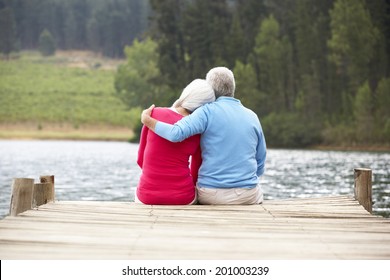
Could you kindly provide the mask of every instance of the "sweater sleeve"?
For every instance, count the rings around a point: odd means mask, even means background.
[[[196,186],[196,185],[198,178],[198,173],[201,163],[202,163],[201,152],[200,145],[194,155],[192,155],[191,160],[191,166],[190,166],[192,178],[193,178],[194,185]]]
[[[265,162],[266,158],[266,144],[263,132],[260,130],[258,143],[257,146],[256,161],[257,159],[257,175],[259,176],[263,175],[264,171]]]
[[[143,166],[144,154],[147,142],[147,137],[149,130],[146,126],[143,126],[141,131],[140,142],[138,152],[137,164],[142,168]]]
[[[208,116],[206,108],[207,108],[207,104],[194,111],[191,115],[185,117],[173,125],[159,121],[157,123],[155,129],[155,133],[160,136],[172,142],[179,142],[192,136],[196,134],[202,134],[205,130],[207,126]]]

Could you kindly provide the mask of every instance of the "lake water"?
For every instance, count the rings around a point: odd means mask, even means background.
[[[134,193],[141,171],[136,162],[138,145],[123,142],[71,141],[8,141],[0,140],[0,217],[7,215],[9,210],[12,178],[24,177],[33,178],[38,182],[40,175],[55,175],[56,200],[94,200],[117,201],[134,201]],[[390,153],[328,151],[269,149],[266,164],[266,171],[261,180],[265,194],[265,199],[274,199],[300,197],[314,197],[330,195],[353,195],[353,169],[357,167],[371,168],[373,172],[373,188],[374,214],[390,217]]]

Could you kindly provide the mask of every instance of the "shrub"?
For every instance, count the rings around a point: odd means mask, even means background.
[[[39,49],[40,53],[44,56],[49,56],[54,55],[56,48],[54,39],[51,34],[47,29],[44,29],[39,38]]]
[[[267,145],[271,147],[304,147],[321,143],[321,123],[314,121],[303,120],[298,113],[271,113],[262,120],[262,124]]]

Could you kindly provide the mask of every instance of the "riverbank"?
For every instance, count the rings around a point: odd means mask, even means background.
[[[308,147],[307,149],[311,150],[330,151],[357,151],[378,152],[390,152],[390,145],[380,144],[374,144],[370,145],[355,145],[347,146],[339,145],[341,146],[333,145],[317,145]]]
[[[128,141],[133,137],[134,133],[130,128],[124,127],[118,127],[103,125],[84,125],[79,127],[75,127],[69,124],[41,124],[37,125],[27,124],[0,124],[0,139],[15,140],[85,140],[108,141]]]
[[[103,125],[88,125],[76,126],[69,124],[39,124],[29,123],[7,124],[0,124],[0,139],[9,140],[85,140],[108,141],[129,141],[134,135],[133,129],[126,127]],[[390,145],[379,144],[375,145],[354,145],[348,146],[338,145],[317,145],[299,149],[326,151],[356,151],[379,152],[383,152],[390,153]],[[272,147],[272,145],[268,145],[268,148],[281,149],[292,149],[288,147]]]

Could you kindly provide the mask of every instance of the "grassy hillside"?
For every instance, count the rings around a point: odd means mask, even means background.
[[[0,137],[22,137],[21,132],[26,131],[26,137],[34,138],[34,130],[41,139],[45,134],[53,136],[47,138],[67,138],[66,135],[76,134],[80,136],[71,138],[83,138],[83,132],[87,133],[93,131],[96,136],[90,138],[99,138],[98,130],[117,131],[129,135],[133,126],[139,121],[140,111],[136,109],[128,110],[122,102],[115,96],[113,84],[116,67],[121,61],[111,61],[94,56],[89,53],[77,52],[59,53],[54,57],[44,58],[35,52],[23,52],[20,57],[8,61],[0,60]],[[104,134],[104,138],[111,138]]]

